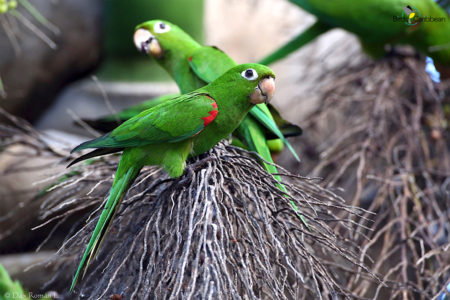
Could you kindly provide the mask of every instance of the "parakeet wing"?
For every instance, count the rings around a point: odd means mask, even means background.
[[[107,135],[98,138],[84,143],[75,148],[72,152],[90,148],[120,148],[141,146],[150,144],[181,141],[197,134],[208,124],[214,119],[218,112],[216,101],[205,93],[190,93],[180,96],[173,100],[165,102],[153,108],[144,111],[138,115],[128,120]]]
[[[117,120],[124,121],[129,119],[143,111],[151,108],[171,99],[175,98],[180,95],[178,94],[171,93],[154,98],[125,109],[121,111],[115,115],[110,115],[102,118],[101,120],[108,121],[115,121]]]
[[[110,132],[120,125],[120,124],[145,110],[149,109],[158,105],[166,101],[168,101],[180,95],[178,94],[167,94],[143,102],[125,109],[116,114],[112,114],[101,118],[95,119],[83,119],[83,123],[84,122],[93,128],[104,133]]]
[[[232,67],[236,66],[236,62],[233,60],[226,54],[222,51],[216,47],[212,46],[204,46],[197,49],[189,59],[189,63],[191,68],[196,75],[205,82],[209,83],[213,81]]]

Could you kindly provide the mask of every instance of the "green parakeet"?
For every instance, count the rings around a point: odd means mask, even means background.
[[[245,64],[234,67],[209,84],[192,92],[181,95],[170,101],[166,101],[131,118],[108,134],[77,146],[72,152],[90,148],[97,149],[73,161],[69,166],[84,159],[104,154],[122,151],[122,155],[118,166],[108,199],[102,212],[76,272],[70,290],[72,291],[83,269],[85,270],[90,261],[94,257],[123,198],[144,165],[158,165],[163,167],[172,178],[181,176],[185,168],[187,157],[201,154],[214,146],[221,140],[229,136],[239,125],[251,108],[260,103],[267,102],[271,99],[275,89],[274,80],[275,75],[268,67],[256,64]]]
[[[134,38],[135,43],[139,50],[147,49],[144,53],[153,55],[156,59],[174,78],[180,89],[181,93],[189,92],[210,82],[236,64],[233,60],[220,50],[215,47],[204,47],[199,44],[177,26],[166,21],[155,20],[144,23],[138,26]],[[273,164],[270,152],[281,152],[284,147],[283,142],[287,144],[294,156],[298,159],[295,152],[284,138],[301,135],[302,131],[299,127],[288,122],[279,117],[275,121],[271,114],[275,113],[279,115],[273,107],[267,108],[264,103],[251,110],[251,116],[247,116],[234,135],[241,139],[244,143],[234,139],[232,144],[257,152],[266,160]],[[94,128],[103,131],[112,130],[118,123],[123,121],[135,114],[154,105],[152,101],[160,102],[171,98],[166,96],[162,96],[130,108],[116,115],[109,116],[96,120],[83,120]],[[146,44],[148,37],[148,33],[153,30],[155,35],[151,45],[147,48]],[[277,169],[265,163],[265,168],[272,173],[277,173]],[[153,29],[156,23],[160,26],[166,26],[166,30]],[[159,51],[165,51],[166,55],[162,56]],[[164,35],[160,42],[157,40]],[[170,56],[166,53],[175,53]],[[258,136],[263,135],[263,140]],[[253,121],[248,120],[253,118]]]
[[[212,81],[236,64],[230,57],[216,47],[200,45],[179,27],[166,21],[158,20],[151,20],[137,26],[134,36],[134,42],[138,50],[155,58],[157,62],[169,72],[179,86],[181,93],[187,93]],[[277,127],[269,110],[265,104],[260,104],[253,108],[234,133],[249,149],[258,153],[269,163],[273,163],[267,140],[274,137],[272,133],[276,133],[277,137],[282,139],[295,156],[295,152],[285,139],[283,135]],[[276,167],[271,164],[263,163],[266,170],[270,173],[278,173]],[[281,147],[277,143],[274,147]],[[267,129],[272,132],[268,134]],[[280,181],[279,176],[275,178]],[[297,133],[300,131],[297,126]]]
[[[221,51],[214,47],[202,47],[183,31],[174,25],[164,21],[157,20],[144,23],[151,27],[153,23],[167,24],[167,28],[177,28],[173,31],[163,31],[159,33],[164,35],[173,43],[165,43],[165,39],[158,46],[161,51],[173,52],[177,54],[170,57],[166,56],[161,59],[157,59],[160,63],[165,60],[166,66],[175,62],[176,66],[172,68],[166,68],[175,79],[182,93],[189,92],[210,82],[230,68],[236,65],[234,61]],[[272,162],[270,154],[265,148],[269,147],[272,152],[281,152],[284,147],[282,141],[277,138],[282,137],[299,136],[302,132],[300,128],[282,119],[274,108],[270,106],[270,111],[266,108],[265,104],[261,104],[250,112],[255,115],[267,115],[251,122],[246,120],[253,117],[247,117],[241,127],[252,127],[251,130],[237,130],[234,135],[238,135],[243,140],[244,145],[234,138],[233,143],[259,153],[267,161]],[[165,95],[129,108],[122,112],[96,120],[83,120],[94,128],[105,132],[109,131],[128,118],[155,105],[153,101],[159,103],[173,97]],[[135,35],[135,42],[139,49],[142,50],[139,39],[148,37],[143,29],[137,31]],[[261,132],[256,133],[255,131],[262,131],[267,142],[260,140],[256,143],[252,136]],[[271,113],[279,115],[274,122]],[[183,47],[184,43],[195,46],[191,47]],[[277,173],[276,169],[272,168],[272,173]],[[288,145],[291,151],[296,155],[292,148]],[[179,45],[174,49],[173,44]],[[186,56],[192,57],[190,61]]]
[[[151,20],[137,26],[133,38],[136,48],[140,51],[155,58],[157,62],[171,74],[180,89],[181,93],[189,92],[212,81],[229,69],[235,66],[236,62],[215,46],[202,46],[194,40],[190,36],[177,26],[166,21],[160,20]],[[244,142],[244,147],[256,152],[267,162],[262,163],[265,169],[272,174],[279,173],[273,162],[269,145],[273,149],[282,146],[281,141],[269,142],[270,135],[274,134],[283,141],[298,161],[299,159],[295,152],[277,126],[266,104],[262,103],[252,108],[247,116],[233,133],[239,140]],[[274,174],[274,178],[281,183],[277,185],[282,192],[287,192],[286,188],[282,185],[280,176]],[[299,217],[308,229],[310,229],[304,217],[299,213]],[[293,201],[290,202],[292,206],[298,214],[298,209]],[[294,126],[299,134],[301,131],[298,127]]]
[[[295,38],[262,60],[261,64],[269,64],[286,56],[330,29],[339,27],[357,35],[365,52],[375,57],[384,56],[386,44],[409,44],[425,54],[433,58],[437,65],[450,66],[450,21],[446,12],[432,0],[381,0],[377,1],[323,0],[289,0],[317,17],[317,21],[310,27]]]

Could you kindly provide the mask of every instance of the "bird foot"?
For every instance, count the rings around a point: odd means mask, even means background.
[[[179,184],[185,184],[193,178],[196,171],[204,165],[206,161],[207,162],[210,161],[215,160],[215,158],[210,156],[195,162],[191,164],[186,165],[184,174],[184,178],[179,181]]]

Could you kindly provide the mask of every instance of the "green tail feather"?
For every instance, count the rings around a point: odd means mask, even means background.
[[[274,122],[274,121],[269,118],[266,113],[263,112],[258,105],[256,106],[250,110],[249,114],[255,118],[256,119],[269,130],[275,134],[279,139],[281,139],[288,148],[295,158],[296,160],[300,162],[300,159],[291,145],[286,139],[282,133],[278,128]]]
[[[109,197],[97,223],[93,233],[81,260],[71,285],[70,292],[72,292],[83,269],[84,269],[82,277],[84,276],[88,267],[90,262],[95,256],[118,209],[128,189],[140,171],[140,167],[132,166],[127,166],[127,160],[122,159],[119,164]]]
[[[242,123],[238,130],[243,137],[245,141],[248,145],[251,151],[257,152],[263,159],[270,163],[263,162],[263,166],[270,174],[274,174],[279,173],[277,169],[273,162],[269,148],[268,148],[266,139],[263,132],[259,126],[255,121],[250,118],[246,118]],[[306,221],[305,217],[300,213],[298,208],[293,200],[290,200],[290,204],[307,229],[310,230],[310,228]],[[279,175],[272,175],[278,182],[277,187],[283,192],[287,194],[285,196],[289,198],[285,186],[281,182],[283,181]]]
[[[317,21],[303,32],[292,40],[277,50],[260,61],[259,63],[267,65],[279,60],[285,57],[291,53],[307,44],[319,36],[332,28],[329,26],[319,21]]]
[[[290,203],[292,207],[297,214],[297,215],[308,230],[311,231],[311,229],[308,224],[305,217],[301,214],[297,206],[293,200],[290,200]],[[279,189],[287,194],[287,191],[284,185],[280,183],[281,184],[277,184],[277,186]],[[281,177],[277,175],[274,175],[274,178],[281,182]],[[289,198],[288,194],[287,196],[286,194],[285,197]]]
[[[260,61],[259,63],[268,65],[285,57],[296,50],[307,44],[314,39],[332,28],[329,26],[318,21],[317,21],[295,38],[271,54]],[[272,123],[268,117],[261,111],[257,111],[257,106],[249,112],[269,129],[277,135],[283,141],[294,156],[299,162],[300,160],[295,151],[276,126],[272,126]],[[310,230],[310,228],[305,219],[304,216],[299,213],[299,209],[291,199],[290,204],[297,213],[299,217],[306,227]],[[287,192],[286,188],[281,183],[277,186],[282,192]],[[281,182],[281,178],[275,174],[274,178]]]
[[[250,118],[246,118],[241,124],[240,128],[238,129],[243,137],[245,142],[248,146],[250,150],[258,153],[262,158],[268,162],[273,163],[270,150],[267,145],[267,142],[262,129],[257,123],[257,121]],[[269,173],[273,174],[278,172],[277,168],[273,165],[263,162],[263,166]]]

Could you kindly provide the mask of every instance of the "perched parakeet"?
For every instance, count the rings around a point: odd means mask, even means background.
[[[210,82],[236,64],[233,60],[221,51],[214,47],[202,47],[188,35],[176,26],[165,21],[156,20],[144,23],[152,29],[154,22],[169,29],[175,27],[175,31],[154,29],[157,34],[163,34],[167,37],[158,43],[159,51],[173,52],[177,55],[166,55],[161,58],[160,53],[156,55],[157,61],[164,64],[179,86],[182,93],[189,92]],[[234,138],[232,143],[259,153],[263,158],[272,163],[270,152],[275,153],[280,152],[284,149],[283,142],[277,138],[281,137],[287,143],[284,138],[301,135],[302,131],[298,126],[291,124],[280,117],[278,112],[272,107],[268,110],[264,103],[251,111],[251,114],[259,116],[258,120],[249,121],[247,117],[242,125],[247,130],[237,130],[234,135],[239,135],[244,144],[240,143]],[[97,120],[83,120],[95,129],[106,132],[111,130],[130,117],[163,101],[172,99],[172,95],[165,95],[129,108],[117,114],[101,118]],[[143,50],[139,39],[147,39],[146,30],[137,29],[134,39],[138,49]],[[263,135],[266,142],[258,138],[257,144],[251,135]],[[148,50],[155,50],[156,36]],[[177,64],[172,68],[167,68],[167,65]],[[274,122],[272,113],[278,115]],[[277,173],[276,169],[272,168],[272,173]],[[288,145],[291,151],[296,155],[292,148]],[[172,43],[165,43],[168,39]],[[182,47],[185,43],[189,47]],[[266,151],[268,146],[271,152]],[[173,47],[174,43],[178,46]]]
[[[437,65],[450,66],[450,21],[446,12],[432,0],[381,0],[377,1],[323,0],[289,0],[317,17],[317,21],[302,33],[267,57],[259,62],[263,64],[269,64],[286,56],[332,28],[341,28],[357,35],[365,52],[375,57],[379,57],[385,54],[385,44],[409,44],[428,56],[432,57]]]
[[[160,20],[151,20],[137,26],[133,39],[138,50],[155,58],[158,63],[169,72],[176,82],[182,93],[188,92],[196,88],[212,81],[236,64],[230,57],[216,47],[212,46],[201,46],[179,27],[166,21]],[[274,148],[282,146],[281,141],[271,143],[269,135],[274,134],[284,142],[297,160],[300,160],[277,126],[266,104],[260,104],[252,108],[247,116],[233,133],[239,140],[244,142],[243,147],[258,153],[267,162],[262,162],[265,169],[272,174],[278,173],[271,156],[270,145]],[[292,206],[306,227],[310,229],[304,217],[300,212],[293,201],[290,202]],[[277,185],[282,192],[287,192],[278,174],[273,177],[281,183]],[[296,134],[302,133],[300,129],[294,125]]]
[[[151,55],[173,76],[180,89],[181,93],[187,93],[210,82],[236,64],[233,60],[220,50],[215,47],[202,46],[194,40],[177,26],[166,21],[155,20],[144,23],[138,26],[134,36],[135,43],[139,50]],[[282,119],[276,109],[271,106],[268,108],[264,103],[251,110],[251,116],[246,117],[240,129],[234,132],[234,136],[240,138],[244,143],[234,138],[232,144],[257,152],[269,163],[273,163],[271,153],[277,153],[282,151],[284,147],[284,141],[297,160],[300,160],[285,138],[303,134],[301,128]],[[131,116],[155,105],[153,101],[159,102],[172,99],[171,95],[165,95],[129,108],[117,114],[104,117],[97,120],[83,120],[96,130],[109,131]],[[276,168],[264,163],[265,168],[272,173],[277,173]],[[150,30],[155,36],[151,43],[147,41]],[[164,33],[164,37],[159,43],[158,40]],[[164,56],[159,53],[163,51],[167,52]],[[279,117],[274,120],[272,113]],[[158,23],[158,28],[154,27]],[[165,29],[160,29],[161,25]],[[175,53],[170,55],[167,53]]]
[[[137,26],[134,36],[134,42],[138,50],[155,58],[158,63],[169,72],[179,86],[181,93],[187,93],[212,81],[236,64],[230,57],[216,47],[200,45],[179,27],[166,21],[158,20],[151,20]],[[266,170],[273,174],[278,172],[272,161],[268,140],[274,138],[274,134],[283,140],[297,159],[295,152],[277,127],[269,110],[265,104],[259,104],[253,108],[234,133],[249,149],[256,152],[270,164],[263,163]],[[301,129],[297,128],[296,134],[301,133]],[[278,143],[274,147],[281,147]],[[276,175],[277,180],[282,179]]]
[[[90,148],[97,149],[73,161],[69,166],[84,159],[104,154],[122,151],[122,155],[118,166],[108,199],[102,212],[76,272],[70,290],[72,291],[82,270],[86,270],[90,260],[94,257],[123,198],[144,165],[158,165],[163,167],[172,178],[181,176],[185,168],[187,157],[201,154],[214,146],[221,140],[229,136],[239,125],[251,108],[260,103],[267,102],[271,99],[275,89],[274,80],[275,76],[272,70],[265,66],[256,64],[243,64],[232,68],[209,84],[192,92],[181,95],[170,101],[166,101],[131,118],[108,134],[77,146],[72,152]]]

